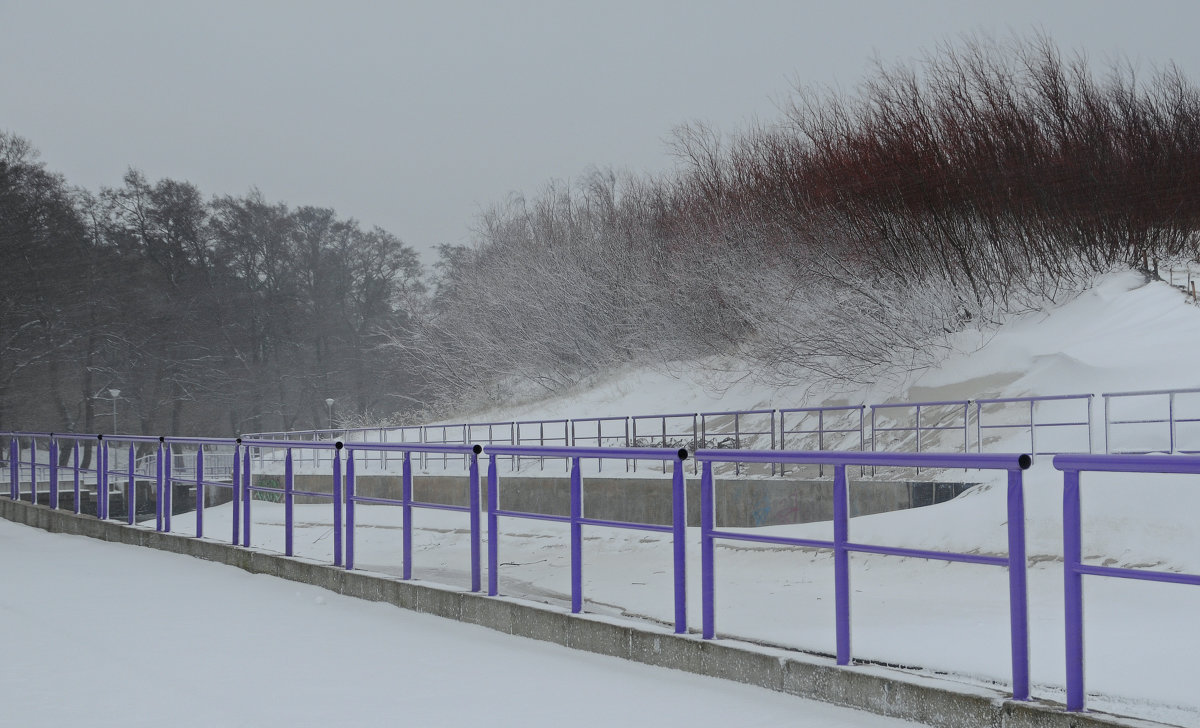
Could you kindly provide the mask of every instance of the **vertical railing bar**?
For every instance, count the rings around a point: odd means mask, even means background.
[[[845,465],[834,465],[833,502],[835,601],[836,659],[838,665],[849,665],[851,660],[851,632],[849,555],[846,545],[849,539],[848,526],[849,517],[848,508],[848,488]]]
[[[499,488],[497,463],[495,455],[489,455],[488,479],[488,596],[498,596],[499,537],[498,518],[497,511],[499,510],[498,493]]]
[[[401,501],[403,529],[402,534],[402,579],[407,580],[411,579],[412,570],[413,516],[412,504],[413,480],[409,453],[405,453],[405,458],[402,468],[402,484]]]
[[[1027,576],[1027,566],[1024,521],[1023,474],[1020,469],[1009,469],[1008,474],[1008,487],[1007,498],[1010,605],[1010,630],[1013,684],[1013,700],[1029,700],[1030,694]]]
[[[469,477],[469,497],[471,542],[470,546],[471,552],[471,592],[477,592],[481,591],[481,559],[480,548],[481,544],[480,523],[480,477],[478,461],[478,455],[483,449],[477,446],[475,451],[470,454]]]
[[[715,621],[714,540],[712,533],[714,529],[714,505],[713,462],[707,460],[703,463],[700,490],[701,535],[702,638],[711,640],[715,635]]]
[[[289,446],[286,450],[285,461],[284,503],[285,517],[285,555],[291,557],[294,552],[293,534],[294,520],[293,508],[294,504],[294,481],[293,448]]]
[[[673,463],[672,484],[672,503],[674,590],[675,633],[684,635],[687,631],[686,596],[686,529],[687,525],[686,494],[684,474],[686,450],[680,450],[681,458]]]
[[[580,457],[573,457],[570,478],[570,525],[571,557],[571,612],[577,614],[581,612],[583,599],[582,590],[582,533],[580,520],[582,516],[582,490],[580,464]]]
[[[130,443],[128,455],[128,486],[126,500],[128,525],[134,525],[136,520],[136,482],[135,478],[136,458],[136,451],[134,443]]]
[[[203,524],[204,502],[205,489],[203,477],[204,467],[203,468],[204,459],[203,455],[204,449],[204,445],[197,445],[196,461],[195,490],[196,538],[203,538]]]
[[[339,440],[335,445],[332,461],[333,518],[334,557],[333,566],[341,566],[343,562],[343,486],[341,454],[344,446]],[[385,436],[382,427],[380,433],[380,440]],[[382,451],[386,454],[386,449]]]
[[[347,453],[345,471],[345,490],[346,494],[345,515],[345,570],[349,571],[354,569],[355,519],[355,495],[356,491],[355,474],[355,451],[351,448]]]
[[[1067,711],[1083,711],[1085,702],[1084,677],[1083,609],[1082,576],[1079,571],[1082,559],[1082,542],[1080,509],[1080,474],[1078,470],[1065,470],[1063,477],[1064,486],[1063,497],[1064,580]]]

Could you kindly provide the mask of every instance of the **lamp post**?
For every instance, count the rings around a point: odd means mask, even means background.
[[[109,389],[108,392],[112,402],[112,416],[113,422],[112,431],[114,435],[117,431],[117,405],[116,403],[121,393],[119,389]]]
[[[335,401],[333,398],[328,398],[324,401],[328,408],[329,428],[331,430],[333,429],[332,408]]]

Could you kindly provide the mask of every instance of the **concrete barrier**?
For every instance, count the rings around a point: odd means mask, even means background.
[[[726,527],[754,527],[805,523],[832,519],[832,480],[744,479],[716,479],[716,521]],[[584,513],[593,518],[640,523],[670,525],[672,516],[670,478],[606,477],[584,478]],[[850,516],[859,516],[930,505],[952,499],[974,484],[909,481],[857,480],[850,487]],[[567,477],[500,474],[500,498],[503,509],[566,516],[570,513],[570,481]],[[464,506],[468,504],[466,475],[416,475],[413,480],[413,497],[419,501]],[[357,495],[397,499],[401,497],[400,475],[358,474],[355,479]],[[332,493],[332,475],[294,475],[296,490]],[[687,492],[688,526],[700,526],[699,479],[689,478],[685,481]],[[282,476],[270,474],[253,474],[254,484],[281,488]],[[296,503],[326,503],[330,500],[296,495]],[[486,477],[481,481],[481,504],[487,509]]]
[[[474,624],[513,635],[560,644],[567,647],[746,684],[942,728],[1106,728],[1114,726],[1150,726],[1149,722],[1098,713],[1066,713],[1061,705],[1043,701],[1020,702],[1007,699],[1005,693],[983,687],[974,687],[878,665],[837,666],[832,658],[723,639],[704,641],[696,635],[675,635],[668,628],[591,615],[573,615],[561,609],[516,599],[491,597],[330,566],[205,540],[134,527],[0,498],[0,517],[49,531],[147,547],[228,564],[250,571],[314,585],[337,593]]]

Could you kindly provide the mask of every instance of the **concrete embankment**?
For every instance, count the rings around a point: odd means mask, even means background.
[[[870,665],[838,667],[831,658],[722,639],[706,641],[693,634],[677,635],[653,625],[569,613],[552,607],[506,598],[496,598],[335,567],[205,540],[157,532],[23,502],[0,499],[0,517],[46,530],[159,549],[236,566],[245,570],[315,585],[338,593],[479,625],[505,633],[556,643],[572,648],[743,683],[944,728],[1097,728],[1115,726],[1149,726],[1154,724],[1095,713],[1070,714],[1050,702],[1013,702],[1000,690],[968,686],[902,670]]]

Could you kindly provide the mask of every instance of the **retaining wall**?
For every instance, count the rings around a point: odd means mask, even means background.
[[[727,527],[756,527],[832,520],[832,480],[769,479],[716,479],[716,522]],[[591,518],[653,524],[670,525],[672,521],[672,487],[669,478],[603,477],[584,478],[584,513]],[[928,505],[950,500],[974,484],[864,480],[853,482],[850,488],[850,516],[866,515]],[[570,511],[570,482],[569,477],[500,475],[500,506],[509,510],[567,516]],[[413,498],[419,501],[464,506],[469,504],[466,476],[414,475]],[[401,476],[357,474],[354,481],[357,496],[401,499]],[[332,493],[332,475],[298,475],[293,476],[296,490]],[[700,526],[699,479],[686,479],[688,526]],[[251,477],[256,485],[282,487],[282,475],[256,474]],[[329,499],[295,496],[295,503],[327,503]],[[481,504],[487,509],[486,475],[481,478]]]
[[[770,648],[729,640],[704,641],[695,635],[675,635],[664,628],[570,613],[552,607],[506,598],[494,598],[315,563],[194,538],[157,532],[4,498],[0,500],[0,517],[46,530],[153,548],[233,565],[253,573],[261,573],[318,586],[334,592],[474,624],[510,634],[556,643],[567,647],[673,669],[750,684],[790,694],[944,728],[1098,728],[1116,726],[1151,726],[1157,724],[1098,713],[1066,713],[1061,706],[1041,701],[1023,702],[1008,700],[1002,691],[962,685],[900,670],[870,665],[838,667],[832,658]]]

